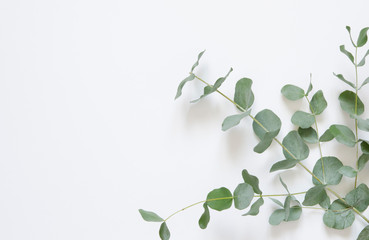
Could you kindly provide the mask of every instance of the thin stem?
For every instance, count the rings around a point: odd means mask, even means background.
[[[302,208],[309,209],[322,210],[327,211],[328,209],[316,207],[314,207],[302,206]]]
[[[306,192],[296,192],[298,193],[284,194],[277,194],[261,195],[256,195],[253,197],[279,197],[293,195],[297,195],[306,194]]]
[[[355,76],[356,80],[355,89],[355,115],[357,115],[358,101],[358,73],[357,58],[357,54],[358,48],[356,45],[355,52]],[[358,140],[358,121],[355,117],[355,129],[356,151],[356,166],[358,170],[359,147]],[[356,174],[355,179],[354,187],[356,188],[357,186],[357,180],[358,178]]]

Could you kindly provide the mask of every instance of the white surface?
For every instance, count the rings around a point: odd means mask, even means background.
[[[88,1],[84,0],[50,1],[0,1],[0,239],[15,240],[32,239],[39,240],[62,239],[158,239],[159,224],[143,222],[136,209],[142,208],[153,211],[165,217],[174,211],[205,198],[208,191],[223,186],[233,189],[242,180],[240,173],[243,168],[260,177],[263,193],[278,193],[284,191],[278,182],[278,173],[268,174],[270,165],[283,158],[280,148],[274,144],[266,154],[258,155],[251,150],[258,143],[250,127],[250,119],[244,120],[240,126],[224,133],[219,129],[225,116],[237,111],[216,93],[196,104],[187,103],[200,95],[203,85],[196,81],[185,86],[183,95],[177,102],[173,100],[178,83],[186,76],[198,53],[203,49],[207,49],[197,73],[210,82],[226,73],[231,66],[235,70],[221,89],[232,97],[235,82],[246,75],[254,80],[253,90],[256,96],[254,113],[265,108],[274,110],[284,122],[280,139],[293,127],[289,121],[291,114],[298,109],[308,109],[303,101],[286,106],[288,102],[281,97],[280,88],[289,82],[306,88],[312,72],[315,89],[323,89],[330,107],[320,119],[321,130],[333,123],[353,124],[339,109],[337,96],[346,86],[334,78],[332,72],[344,73],[351,79],[354,75],[350,62],[337,50],[340,44],[350,45],[345,26],[352,25],[354,37],[362,27],[369,26],[367,14],[369,4],[367,0],[355,1],[273,1],[164,1]],[[168,223],[173,239],[211,239],[215,240],[276,239],[353,239],[365,225],[359,218],[349,230],[337,231],[326,228],[322,222],[322,211],[305,210],[300,221],[273,227],[268,224],[268,217],[275,206],[267,199],[258,217],[241,217],[241,212],[233,210],[214,212],[207,231],[200,230],[196,223],[202,212],[202,206],[195,207],[172,218]],[[297,167],[282,176],[293,192],[303,191],[310,186],[310,177]],[[336,144],[323,144],[325,156],[337,150],[347,164],[352,150]],[[305,164],[312,167],[318,155],[315,150]],[[361,91],[362,100],[368,104],[369,87]],[[344,179],[343,188],[337,190],[343,194],[353,182]],[[360,77],[367,77],[369,72],[368,67],[361,69]]]

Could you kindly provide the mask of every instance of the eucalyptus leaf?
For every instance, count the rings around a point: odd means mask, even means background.
[[[272,165],[272,168],[271,166],[270,172],[273,172],[279,170],[289,169],[295,167],[298,162],[298,160],[293,160],[294,159],[290,160],[283,160],[276,163]]]
[[[346,26],[346,30],[348,31],[352,45],[355,47],[356,47],[356,45],[353,40],[351,34],[351,30],[350,26]]]
[[[159,235],[161,239],[162,240],[169,240],[170,238],[170,232],[167,226],[166,222],[163,222],[160,227],[159,231]]]
[[[290,211],[291,205],[290,207],[291,201],[291,195],[290,195],[286,197],[284,204],[284,210],[285,214],[284,221],[287,221],[289,217],[290,213]]]
[[[337,141],[345,145],[350,147],[354,147],[356,143],[355,135],[354,134],[351,129],[346,126],[342,125],[337,125],[337,124],[335,125],[331,125],[329,129],[332,134]]]
[[[356,111],[355,109],[356,95],[354,92],[347,90],[340,94],[339,99],[341,108],[346,112],[351,115],[361,115],[364,111],[364,105],[363,103],[357,95],[357,102]]]
[[[355,215],[352,209],[346,208],[345,210],[341,209],[333,210],[328,210],[323,216],[323,221],[325,225],[331,228],[338,229],[343,229],[347,228],[351,226],[355,219]]]
[[[201,52],[198,54],[198,56],[197,61],[194,63],[191,69],[191,74],[193,72],[195,68],[199,65],[199,62],[201,58],[205,51],[205,50]]]
[[[175,98],[176,99],[182,95],[182,90],[184,86],[186,83],[195,79],[195,75],[191,73],[188,77],[181,81],[178,87],[177,92]]]
[[[315,115],[319,115],[320,114],[325,110],[327,106],[327,102],[322,91],[323,90],[318,90],[313,96],[310,103],[310,108],[311,112]]]
[[[347,177],[352,178],[356,177],[357,175],[357,171],[353,168],[349,166],[342,166],[338,171],[338,172]]]
[[[357,42],[357,47],[361,47],[365,45],[368,39],[367,34],[367,32],[369,29],[368,27],[364,28],[360,31],[360,32]]]
[[[352,206],[361,212],[365,211],[369,205],[369,189],[366,185],[362,183],[356,188],[351,191],[346,195],[345,200],[350,206]]]
[[[353,54],[346,50],[344,45],[341,45],[340,47],[340,51],[347,56],[352,63],[355,64],[354,62],[354,58]]]
[[[198,223],[201,229],[206,229],[208,224],[210,220],[210,212],[207,204],[206,201],[203,205],[204,209],[204,213],[201,216]]]
[[[369,160],[369,154],[365,154],[365,153],[361,155],[358,160],[358,170],[360,171],[364,168],[366,164]]]
[[[358,122],[358,127],[360,130],[369,132],[369,119],[367,119],[365,120],[359,117],[357,118]]]
[[[343,165],[341,161],[337,158],[333,156],[328,156],[322,158],[317,161],[313,169],[313,174],[319,179],[324,182],[324,179],[327,185],[335,185],[339,184],[342,178],[342,174],[338,171]],[[313,184],[316,185],[320,185],[322,184],[313,177],[312,178]],[[323,172],[323,167],[324,165],[324,175]],[[322,163],[323,160],[323,164]]]
[[[282,143],[285,147],[286,149],[283,149],[283,153],[287,160],[302,160],[306,159],[309,155],[309,149],[308,147],[300,136],[297,132],[298,131],[292,131],[287,134],[287,136],[283,139]],[[287,148],[288,151],[286,151]],[[293,156],[290,155],[292,154]]]
[[[242,108],[238,108],[242,111],[245,111],[249,109],[252,105],[254,101],[254,95],[251,89],[252,84],[252,80],[248,78],[241,78],[236,84],[234,97],[234,101]]]
[[[327,195],[325,199],[321,202],[318,204],[324,209],[328,209],[330,206],[331,205],[329,196]]]
[[[264,203],[264,201],[262,197],[261,197],[251,205],[250,210],[246,213],[241,216],[245,216],[249,215],[253,216],[257,216],[255,215],[259,214],[260,208]]]
[[[261,140],[254,148],[253,150],[258,153],[263,153],[271,144],[272,143],[275,136],[278,135],[279,130],[271,132],[266,132],[266,133]]]
[[[272,225],[278,225],[284,220],[285,216],[285,210],[283,209],[278,209],[274,211],[271,215],[269,219],[269,223]]]
[[[284,206],[278,199],[272,198],[270,197],[271,200],[278,205],[283,208]]]
[[[368,50],[358,65],[360,67],[365,65],[365,59],[369,54],[369,50]]]
[[[287,186],[280,176],[279,175],[279,179],[283,187],[284,187],[288,194],[290,194],[290,193]]]
[[[366,141],[362,141],[360,145],[361,147],[361,151],[365,154],[369,154],[369,143]]]
[[[229,116],[225,118],[222,124],[222,130],[225,131],[239,124],[242,119],[250,115],[250,110],[247,111],[239,114]]]
[[[307,97],[311,91],[312,91],[313,87],[312,83],[310,82],[312,81],[310,81],[306,94]],[[310,76],[311,78],[311,73]]]
[[[139,209],[139,212],[144,220],[150,222],[163,222],[164,220],[159,216],[157,214],[153,212],[148,211],[141,209]]]
[[[275,136],[279,133],[281,126],[281,121],[278,116],[268,109],[265,109],[257,113],[255,117],[256,121],[253,121],[253,129],[258,138],[262,140],[267,132],[274,132]],[[263,126],[261,126],[257,123],[259,123]]]
[[[286,221],[288,222],[291,221],[295,221],[299,219],[301,215],[302,211],[302,208],[303,207],[295,205],[297,206],[292,206],[289,211],[289,215]]]
[[[305,94],[304,90],[299,87],[295,86],[296,85],[286,84],[281,90],[282,95],[288,99],[294,101],[302,98],[306,95]]]
[[[365,85],[369,83],[369,77],[365,79],[361,85],[359,89],[359,90]]]
[[[330,131],[330,129],[327,129],[319,139],[320,142],[327,142],[332,140],[333,138],[334,140],[334,136]]]
[[[358,240],[369,240],[369,226],[366,226],[360,233],[357,239]]]
[[[259,181],[257,177],[250,174],[248,172],[245,168],[242,172],[242,176],[245,183],[247,183],[252,186],[254,193],[258,194],[262,194],[262,192],[259,187]]]
[[[345,79],[343,75],[341,74],[337,74],[333,73],[336,77],[344,82],[350,86],[354,89],[356,89],[355,84]]]
[[[313,206],[320,203],[320,202],[324,201],[327,196],[327,194],[325,190],[325,186],[323,185],[318,185],[309,189],[305,195],[305,198],[302,204],[306,206]]]
[[[298,132],[301,138],[306,142],[312,144],[318,143],[319,142],[317,132],[312,127],[304,129],[299,127]]]
[[[233,198],[232,200],[233,196],[232,193],[226,188],[222,187],[222,188],[215,189],[210,192],[207,196],[207,203],[209,207],[215,210],[220,211],[230,208],[232,206]]]
[[[291,121],[293,124],[305,129],[311,127],[311,125],[313,125],[315,120],[314,116],[309,113],[308,113],[301,111],[296,111],[293,115],[291,119]]]
[[[241,210],[242,210],[248,207],[250,204],[254,196],[254,192],[252,186],[247,183],[242,183],[238,185],[234,192],[234,200],[235,208]]]

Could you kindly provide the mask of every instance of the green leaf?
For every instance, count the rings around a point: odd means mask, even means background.
[[[362,141],[360,147],[361,145],[361,151],[365,154],[369,154],[369,143],[366,141]]]
[[[264,202],[263,198],[260,198],[252,204],[249,211],[241,216],[245,216],[250,215],[252,216],[255,216],[259,214],[260,208],[264,203]]]
[[[359,89],[359,90],[365,85],[369,83],[369,77],[365,79],[361,85]]]
[[[242,183],[238,185],[234,192],[234,200],[235,208],[241,210],[242,210],[248,207],[250,204],[254,196],[254,192],[252,186],[247,183]]]
[[[333,156],[327,156],[329,157],[324,157],[318,160],[315,165],[313,169],[313,173],[316,177],[322,181],[325,179],[325,183],[328,185],[335,185],[339,184],[342,178],[342,174],[340,172],[339,174],[339,169],[343,166],[342,162],[337,158]],[[321,185],[321,183],[317,181],[313,176],[312,178],[313,184],[316,185]],[[323,173],[323,165],[324,167],[324,176]],[[323,164],[322,166],[322,162],[323,160]]]
[[[355,48],[356,46],[357,45],[353,42],[351,34],[351,28],[348,26],[346,26],[346,30],[348,31],[350,37],[351,43],[352,43]]]
[[[353,64],[355,64],[354,62],[354,58],[353,54],[346,50],[344,45],[341,45],[340,47],[340,51],[348,57]]]
[[[369,160],[369,154],[363,154],[359,157],[358,162],[358,170],[360,171],[364,168],[366,164]]]
[[[319,139],[320,142],[327,142],[332,140],[333,138],[334,140],[334,136],[330,131],[330,129],[327,129]]]
[[[305,195],[305,198],[302,204],[306,206],[313,206],[320,203],[320,202],[324,201],[327,196],[324,185],[318,185],[309,189]]]
[[[275,203],[281,207],[284,207],[284,205],[278,200],[274,198],[270,198],[272,197],[269,198]]]
[[[290,193],[287,186],[284,182],[280,176],[279,175],[279,179],[283,187],[284,187],[288,194]]]
[[[308,95],[312,90],[313,88],[312,82],[311,84],[311,80],[310,81],[306,94],[307,97]],[[311,74],[310,73],[310,78],[311,78]]]
[[[305,94],[304,90],[299,87],[298,87],[294,85],[288,84],[289,85],[285,85],[281,90],[282,95],[288,99],[294,101],[302,98],[306,95]]]
[[[347,228],[351,226],[355,219],[355,215],[352,209],[351,210],[349,205],[344,204],[341,200],[337,199],[331,205],[328,211],[327,210],[323,217],[323,223],[324,221],[325,225],[331,228],[338,229],[343,229]]]
[[[207,203],[209,207],[215,210],[220,211],[230,208],[232,205],[233,197],[231,192],[226,188],[222,187],[222,188],[212,190],[207,196]]]
[[[351,129],[346,126],[342,125],[331,125],[329,129],[331,133],[337,141],[345,145],[350,147],[354,147],[356,143],[355,136]]]
[[[319,115],[320,114],[326,109],[327,105],[327,101],[326,101],[322,91],[320,90],[314,94],[310,103],[310,108],[311,112],[315,115]]]
[[[195,77],[195,75],[194,74],[190,74],[188,77],[181,81],[181,83],[179,84],[175,98],[176,99],[182,95],[182,90],[184,86],[187,82],[191,81],[196,78]]]
[[[148,211],[141,209],[139,209],[139,212],[144,220],[150,222],[163,222],[164,220],[159,216],[157,214],[153,212]]]
[[[233,70],[232,67],[227,74],[225,76],[218,79],[213,86],[206,86],[204,89],[204,93],[197,99],[190,102],[193,103],[194,103],[207,96],[216,91],[227,78],[229,75]]]
[[[365,65],[365,59],[369,54],[369,50],[368,50],[358,65],[360,67]]]
[[[159,235],[162,240],[169,240],[170,238],[170,232],[167,226],[166,222],[163,222],[160,227],[159,231]]]
[[[210,220],[210,212],[207,204],[206,201],[203,205],[204,209],[204,213],[201,216],[198,223],[201,229],[206,229],[208,224]]]
[[[369,240],[369,226],[366,226],[360,233],[357,239],[358,240]]]
[[[359,117],[357,117],[358,123],[358,127],[360,130],[369,132],[369,119],[367,119],[365,120]]]
[[[293,115],[291,119],[291,121],[293,124],[305,129],[311,127],[311,125],[313,125],[315,120],[313,115],[310,115],[312,114],[301,111],[296,111]]]
[[[339,99],[341,108],[346,112],[351,115],[361,115],[364,111],[364,105],[362,101],[361,101],[359,97],[357,97],[357,109],[355,112],[355,107],[356,95],[354,92],[347,90],[340,94]]]
[[[289,169],[294,167],[299,162],[296,160],[283,160],[278,162],[274,164],[273,164],[270,170],[270,172],[273,172],[279,170]]]
[[[287,134],[287,136],[283,139],[282,144],[288,149],[289,153],[284,149],[283,148],[283,153],[287,160],[292,160],[290,159],[297,160],[302,160],[306,159],[309,155],[309,149],[300,136],[297,132],[298,131],[292,131]],[[293,156],[290,155],[291,152]]]
[[[301,206],[296,206],[298,205],[291,207],[289,211],[289,215],[286,221],[288,222],[291,221],[295,221],[299,219],[301,215],[302,211],[302,210]]]
[[[271,132],[266,132],[266,133],[261,140],[254,148],[253,150],[258,153],[263,153],[271,144],[275,136],[278,134],[279,130]]]
[[[364,184],[360,184],[359,186],[351,191],[346,195],[345,200],[350,206],[352,206],[361,212],[365,211],[369,205],[369,188]]]
[[[319,204],[322,208],[327,209],[331,206],[329,205],[331,205],[329,196],[327,195],[325,199],[321,202]]]
[[[338,171],[338,172],[347,177],[352,178],[356,177],[357,175],[357,171],[353,168],[349,166],[342,166]]]
[[[318,136],[316,131],[312,127],[304,129],[299,127],[298,132],[301,138],[306,142],[312,144],[318,143]]]
[[[285,216],[285,210],[283,209],[278,209],[274,211],[271,215],[269,219],[269,223],[272,225],[278,225],[284,220]]]
[[[232,115],[225,118],[222,124],[222,130],[225,131],[239,124],[242,119],[250,115],[250,110],[247,111],[240,114]]]
[[[287,221],[289,217],[290,213],[290,211],[291,205],[290,207],[291,201],[291,195],[290,195],[286,197],[284,204],[284,208],[285,214],[284,221]]]
[[[235,91],[234,100],[242,109],[239,110],[244,111],[245,111],[251,107],[254,101],[254,95],[251,89],[252,84],[252,80],[248,78],[241,78],[236,84]]]
[[[191,74],[195,68],[199,65],[199,61],[204,53],[205,51],[205,50],[201,52],[198,54],[198,56],[197,61],[194,63],[191,69]]]
[[[245,183],[247,183],[252,186],[254,193],[258,194],[262,194],[262,192],[259,187],[259,181],[257,177],[250,174],[248,172],[245,168],[242,172],[242,176]]]
[[[342,74],[337,74],[333,73],[336,77],[344,82],[353,88],[356,89],[355,84],[345,79]]]
[[[357,47],[361,47],[365,45],[368,39],[367,34],[367,32],[369,29],[368,27],[364,28],[360,31],[360,32],[357,42]]]

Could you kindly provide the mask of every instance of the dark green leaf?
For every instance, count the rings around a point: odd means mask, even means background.
[[[282,95],[286,97],[288,99],[294,101],[302,98],[306,95],[305,94],[304,90],[299,87],[298,87],[294,85],[288,84],[289,85],[285,85],[281,90]]]
[[[259,181],[257,177],[250,174],[248,172],[245,168],[242,172],[242,176],[245,183],[247,183],[252,186],[253,190],[256,194],[262,194],[262,192],[259,187]]]
[[[139,209],[139,211],[142,217],[145,221],[152,222],[163,222],[164,220],[159,216],[155,213],[154,212],[146,211],[142,209]]]
[[[283,209],[278,209],[276,210],[272,213],[272,214],[269,219],[269,223],[272,225],[278,225],[284,220],[285,216],[285,210]]]
[[[204,213],[201,216],[198,223],[201,229],[206,229],[208,224],[210,220],[210,212],[207,204],[206,201],[203,205],[204,209]]]
[[[325,189],[325,186],[321,185],[317,185],[309,189],[305,195],[305,198],[302,204],[306,206],[313,206],[320,203],[320,202],[324,201],[327,196]]]
[[[349,166],[342,166],[338,171],[338,172],[347,177],[352,178],[356,177],[357,175],[357,171],[353,168]]]
[[[311,125],[313,125],[315,120],[313,115],[310,114],[302,111],[298,111],[294,113],[291,119],[291,121],[293,124],[305,129],[311,127]]]
[[[354,56],[350,52],[346,50],[344,45],[341,45],[340,47],[340,51],[348,57],[353,64],[355,64],[354,61]]]
[[[182,90],[184,86],[188,81],[193,81],[191,80],[195,79],[195,75],[194,74],[190,74],[188,77],[181,81],[181,83],[179,84],[175,98],[176,99],[181,96],[182,92]]]
[[[197,61],[194,63],[191,69],[191,74],[195,68],[199,65],[199,61],[204,53],[205,51],[205,50],[201,52],[198,54],[198,56]]]
[[[351,82],[345,79],[342,74],[337,74],[333,73],[336,77],[344,82],[350,86],[355,89],[356,88],[354,83]]]
[[[309,149],[308,147],[297,132],[298,131],[292,131],[287,134],[287,136],[283,139],[282,144],[287,148],[288,152],[284,149],[283,148],[283,153],[287,160],[303,160],[307,158],[309,154]],[[292,154],[293,156],[290,155]]]
[[[334,136],[330,131],[330,129],[327,129],[319,139],[320,142],[327,142],[332,140],[333,138],[334,140]]]
[[[323,217],[323,223],[324,221],[325,225],[331,228],[338,229],[343,229],[347,228],[351,226],[355,219],[355,215],[352,209],[341,201],[342,200],[336,199],[331,205],[328,211],[327,210]]]
[[[360,99],[361,98],[357,97],[357,108],[355,112],[355,107],[356,95],[354,92],[347,90],[340,94],[339,99],[341,108],[346,112],[351,115],[361,115],[364,111],[364,105]]]
[[[248,78],[241,78],[236,84],[235,91],[234,100],[242,109],[239,110],[244,111],[245,111],[252,106],[252,105],[254,101],[254,95],[251,89],[252,84],[252,80]]]
[[[250,204],[254,196],[254,192],[252,186],[247,183],[242,183],[238,185],[234,192],[234,200],[235,208],[241,210],[247,208]]]
[[[335,157],[331,156],[327,157],[324,157],[318,160],[315,165],[313,169],[313,174],[324,183],[324,178],[327,185],[335,185],[339,184],[342,178],[342,174],[338,172],[340,171],[339,170],[343,165],[341,161]],[[318,185],[322,184],[321,183],[317,181],[313,176],[312,178],[313,184]],[[324,167],[324,176],[323,173],[323,165]],[[323,164],[322,166],[322,162],[323,160]]]
[[[346,202],[351,206],[355,207],[358,211],[362,212],[366,210],[369,205],[369,188],[364,184],[360,184],[359,186],[348,193],[345,198]]]
[[[361,145],[361,149],[364,154],[369,154],[369,143],[366,141],[362,141],[360,147]]]
[[[359,117],[357,118],[358,122],[358,127],[360,130],[369,132],[369,119],[367,119],[365,120]]]
[[[278,134],[279,130],[271,132],[266,132],[266,133],[261,140],[254,148],[253,150],[258,153],[263,153],[271,144],[275,136]]]
[[[322,91],[320,90],[314,94],[310,103],[310,108],[311,112],[315,115],[319,115],[320,114],[326,109],[327,105],[327,101],[326,101]]]
[[[358,162],[358,170],[360,171],[364,168],[366,164],[369,160],[369,154],[363,154],[359,157]]]
[[[162,240],[169,240],[170,238],[170,232],[167,226],[166,222],[163,222],[160,227],[159,231],[159,235],[161,239]]]
[[[207,203],[209,207],[215,210],[220,211],[230,208],[232,205],[233,197],[231,192],[226,188],[222,187],[222,188],[212,190],[207,196]]]
[[[360,233],[357,239],[358,240],[369,240],[369,226],[366,226]]]
[[[369,77],[365,79],[359,89],[359,90],[365,85],[369,83]]]
[[[348,26],[346,26],[346,30],[348,31],[350,38],[351,41],[354,47],[356,47],[356,45],[353,41],[351,34],[351,28]]]
[[[294,167],[298,162],[297,160],[284,160],[280,161],[274,164],[273,165],[270,170],[270,172],[273,172],[278,170],[289,169]]]
[[[365,65],[365,59],[369,54],[369,50],[368,50],[358,65],[358,66],[362,66]]]
[[[272,201],[281,207],[284,207],[282,203],[278,200],[274,198],[270,198]]]
[[[260,209],[260,208],[264,203],[264,202],[263,198],[260,198],[252,204],[249,211],[241,216],[245,216],[250,215],[255,216],[259,213]]]
[[[368,37],[367,36],[367,32],[369,29],[368,27],[364,28],[360,31],[360,32],[357,42],[357,47],[361,47],[365,45],[367,41]]]
[[[355,136],[351,129],[346,126],[342,125],[331,125],[329,129],[331,134],[332,134],[337,141],[345,145],[350,147],[354,147],[356,143]]]
[[[222,124],[222,130],[225,131],[239,124],[241,120],[247,116],[249,116],[250,110],[247,111],[240,114],[232,115],[225,118]]]
[[[318,143],[318,136],[316,130],[311,127],[306,129],[300,128],[299,127],[298,132],[300,136],[305,142],[313,144],[316,143]]]

